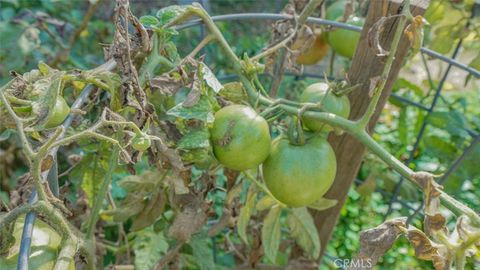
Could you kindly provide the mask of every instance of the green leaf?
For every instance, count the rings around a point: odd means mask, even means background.
[[[155,265],[167,252],[169,246],[162,232],[156,234],[151,226],[145,229],[136,233],[135,241],[133,244],[133,250],[135,254],[135,269],[153,269]]]
[[[32,105],[32,111],[35,116],[37,116],[37,122],[33,126],[33,130],[39,130],[43,129],[45,124],[47,120],[51,115],[56,104],[57,96],[61,94],[62,89],[63,85],[63,76],[66,72],[55,70],[49,67],[48,71],[48,75],[38,80],[33,83],[33,89],[30,95],[29,99],[35,100]],[[47,69],[45,64],[42,69],[45,71]]]
[[[187,8],[183,6],[173,5],[161,9],[156,13],[156,17],[160,20],[160,25],[163,25],[179,17],[185,13],[186,9]]]
[[[211,70],[208,67],[208,66],[203,63],[201,63],[203,78],[207,84],[215,93],[219,93],[222,89],[223,87],[222,85]]]
[[[184,149],[188,150],[190,149],[205,148],[209,148],[210,146],[210,139],[209,141],[210,134],[207,128],[205,126],[204,128],[190,131],[182,137],[177,146],[180,149]]]
[[[234,102],[235,103],[240,103],[244,101],[248,100],[248,96],[241,82],[231,82],[223,85],[224,87],[220,90],[219,95],[225,98],[230,101]]]
[[[258,211],[262,211],[272,207],[276,204],[275,200],[270,196],[268,195],[263,197],[258,201],[258,202],[256,206],[256,210]]]
[[[395,92],[401,89],[406,89],[410,90],[418,97],[423,97],[424,93],[424,92],[421,87],[403,78],[400,78],[396,80],[393,87]]]
[[[88,205],[90,208],[93,207],[94,201],[100,189],[101,184],[105,177],[106,172],[107,162],[100,159],[92,161],[90,158],[91,166],[86,166],[83,176],[81,186],[82,189],[85,193],[87,200]]]
[[[153,28],[157,26],[159,24],[159,20],[156,17],[149,15],[145,16],[143,16],[139,19],[141,24],[147,27]]]
[[[402,107],[400,110],[399,114],[398,125],[398,134],[401,145],[405,145],[405,146],[409,144],[409,139],[408,126],[409,128],[408,119],[408,107]]]
[[[280,216],[282,208],[278,206],[270,209],[269,213],[267,215],[264,220],[261,235],[264,252],[267,257],[270,261],[275,262],[277,255],[280,242],[281,231],[280,230]]]
[[[438,111],[433,113],[425,120],[430,124],[438,128],[447,130],[450,134],[464,138],[469,138],[469,135],[465,128],[471,128],[467,120],[463,114],[459,112],[455,111]]]
[[[291,210],[289,214],[287,219],[287,223],[291,230],[291,236],[295,238],[296,242],[304,251],[308,253],[311,258],[316,259],[320,256],[320,243],[319,236],[312,217],[305,206],[301,208],[295,208]]]
[[[110,93],[110,106],[114,111],[118,111],[122,109],[123,103],[122,98],[119,94],[118,89],[122,82],[120,76],[117,74],[109,71],[92,69],[87,71],[83,72],[82,77],[86,78],[85,82],[90,83]]]
[[[245,204],[240,210],[240,212],[237,224],[237,230],[240,237],[248,246],[249,244],[247,236],[247,230],[251,215],[254,209],[256,200],[256,193],[254,190],[252,186],[251,185],[248,191],[246,200]]]
[[[8,129],[0,133],[0,142],[5,141],[11,136],[11,135],[16,133],[15,130],[11,129]]]
[[[337,200],[333,199],[329,199],[325,198],[322,197],[322,198],[307,206],[310,208],[315,209],[320,211],[323,210],[330,208],[336,205],[337,204]]]
[[[195,119],[203,121],[208,123],[212,123],[214,121],[213,108],[207,96],[202,95],[199,100],[196,104],[190,107],[184,107],[183,102],[178,104],[167,112],[167,114],[173,116],[178,117],[184,119]]]
[[[208,242],[205,236],[199,235],[194,235],[187,244],[192,248],[192,256],[196,265],[202,270],[207,270],[216,269],[213,254],[211,247],[209,247]]]

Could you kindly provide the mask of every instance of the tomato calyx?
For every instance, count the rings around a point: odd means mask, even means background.
[[[288,130],[288,138],[291,144],[294,145],[300,146],[305,145],[306,141],[305,139],[305,135],[302,127],[303,125],[301,121],[301,117],[291,117],[290,119],[289,117]]]
[[[147,150],[151,145],[151,140],[148,135],[148,134],[142,132],[140,133],[136,133],[133,139],[132,140],[132,146],[135,150],[140,151],[142,152]]]

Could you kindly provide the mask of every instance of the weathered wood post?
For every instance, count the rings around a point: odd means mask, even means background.
[[[354,57],[348,73],[348,77],[352,85],[361,84],[360,88],[349,94],[351,109],[350,119],[357,119],[363,115],[370,101],[369,93],[370,79],[380,75],[383,71],[386,58],[377,56],[375,51],[369,47],[367,37],[369,29],[381,18],[401,13],[401,0],[371,0],[368,13]],[[357,175],[366,148],[350,135],[337,136],[331,135],[329,139],[336,153],[338,166],[336,178],[332,187],[325,196],[326,198],[339,200],[336,206],[323,211],[315,211],[314,216],[316,225],[320,235],[322,250],[322,256],[339,217],[340,210],[344,204],[348,191]],[[407,38],[402,38],[397,51],[396,56],[385,87],[375,112],[369,124],[369,131],[372,132],[380,114],[391,92],[392,86],[398,75],[410,46]],[[398,17],[387,22],[383,32],[380,37],[380,43],[384,49],[389,50],[398,22]],[[413,15],[422,15],[429,4],[429,0],[411,0],[411,11]]]

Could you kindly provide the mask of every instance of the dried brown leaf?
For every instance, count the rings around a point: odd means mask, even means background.
[[[367,39],[369,47],[375,51],[377,56],[388,56],[389,52],[382,47],[380,43],[380,35],[383,33],[385,24],[388,18],[386,17],[381,17],[369,30],[367,35]]]
[[[444,245],[438,244],[429,239],[425,233],[416,228],[408,229],[406,236],[408,240],[413,247],[415,251],[415,256],[422,260],[427,260],[432,261],[433,265],[436,270],[445,270],[449,268],[450,262],[450,257],[448,254],[447,249]]]
[[[446,222],[446,218],[441,214],[437,213],[433,215],[427,214],[425,216],[424,223],[424,227],[427,234],[429,235],[434,232],[442,230],[446,230],[445,226]]]
[[[165,207],[166,201],[166,197],[162,189],[160,191],[152,195],[152,196],[148,201],[146,205],[141,212],[137,215],[133,221],[132,228],[131,226],[132,231],[138,231],[142,229],[147,227],[155,222],[159,216],[163,213]]]
[[[154,89],[155,89],[159,90],[162,94],[172,96],[170,95],[175,95],[181,88],[185,86],[185,81],[182,80],[182,78],[176,76],[172,76],[172,74],[168,73],[167,74],[163,74],[154,78],[150,80],[150,86]]]
[[[207,216],[202,206],[205,202],[201,202],[198,198],[194,202],[188,205],[183,208],[182,212],[178,213],[174,221],[169,230],[169,236],[174,238],[180,241],[188,241],[194,233],[198,232],[203,226],[207,220]]]
[[[369,269],[373,267],[384,254],[391,248],[398,236],[402,234],[402,228],[405,227],[406,219],[405,217],[401,217],[386,221],[380,225],[374,228],[363,231],[360,234],[360,249],[359,253],[356,258],[360,260],[369,260],[371,263]],[[364,269],[362,264],[362,268],[353,267],[349,269]]]
[[[52,155],[46,155],[48,156],[44,158],[41,163],[41,172],[44,172],[48,170],[53,166],[54,160]]]

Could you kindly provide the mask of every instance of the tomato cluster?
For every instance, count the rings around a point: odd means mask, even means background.
[[[215,115],[215,119],[210,130],[211,141],[216,159],[224,166],[228,168],[241,171],[256,168],[262,164],[263,177],[267,187],[274,197],[281,202],[292,207],[300,207],[312,204],[326,193],[333,183],[336,173],[336,155],[327,140],[327,134],[334,129],[310,117],[304,117],[305,131],[301,128],[298,132],[307,133],[308,137],[304,142],[300,143],[281,135],[272,141],[267,121],[250,107],[243,105],[230,105],[219,110]],[[329,85],[325,83],[316,83],[307,87],[300,98],[300,102],[317,104],[320,110],[348,118],[350,110],[348,98],[344,96],[339,96],[329,89]]]

